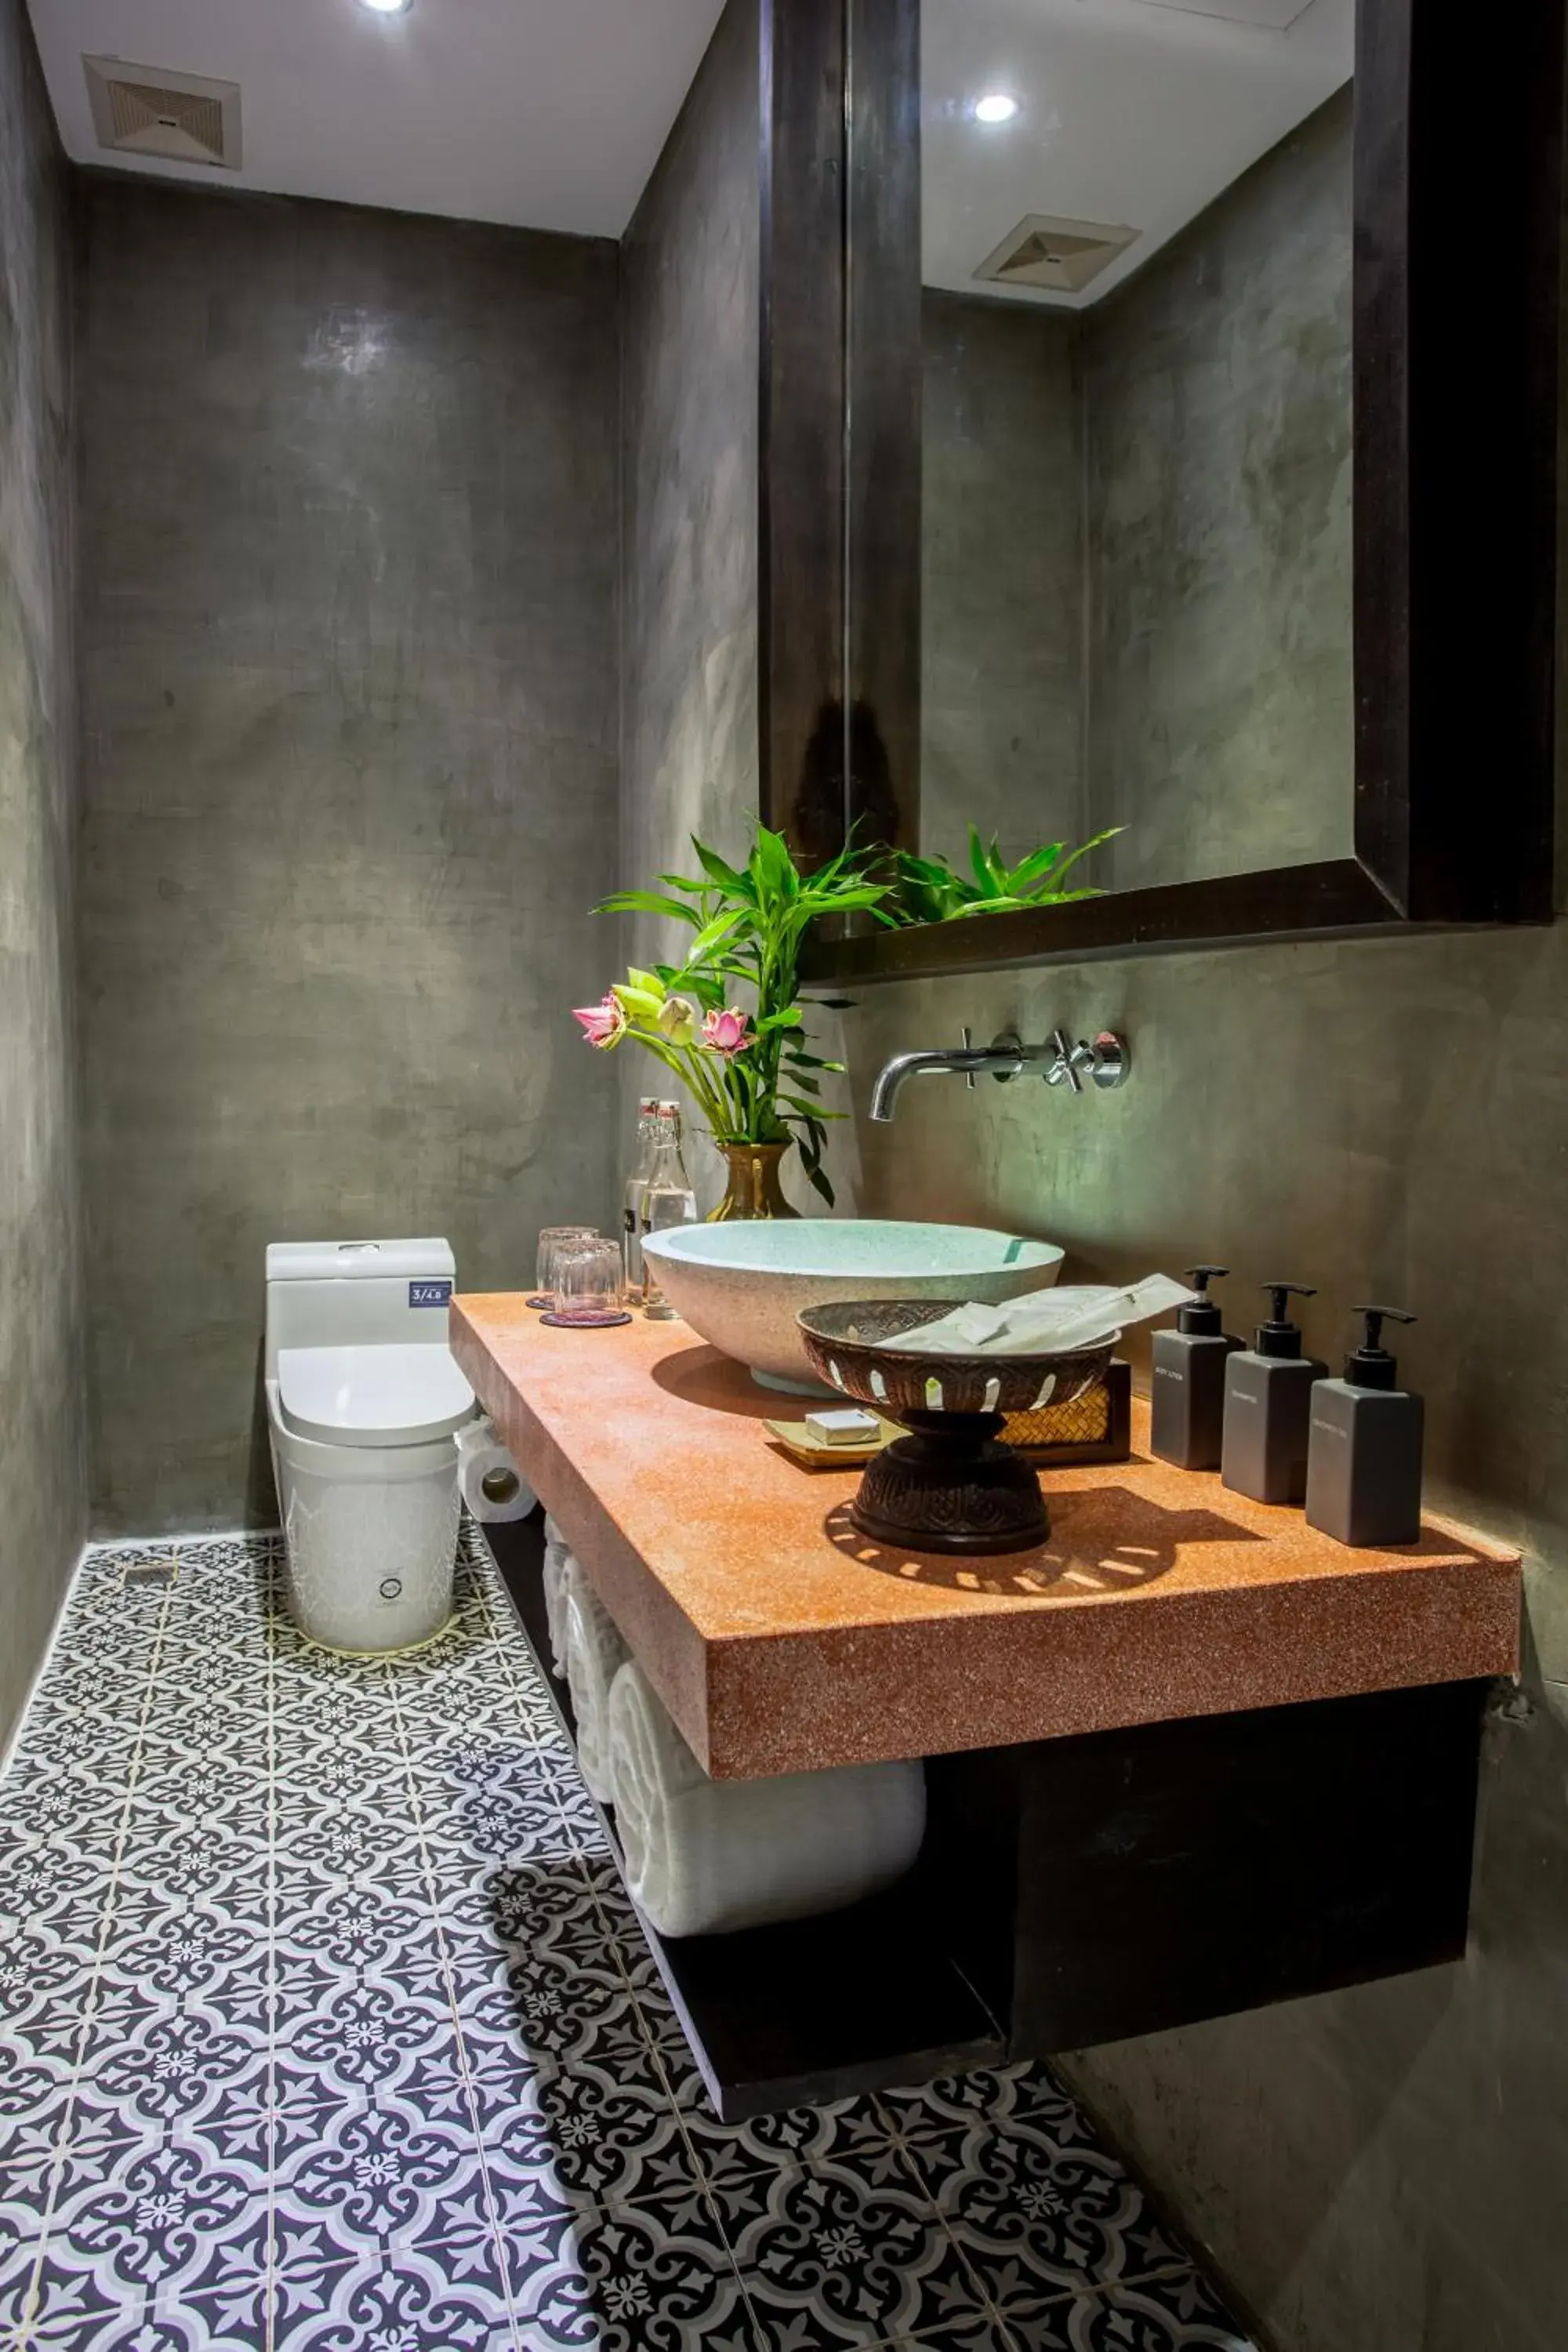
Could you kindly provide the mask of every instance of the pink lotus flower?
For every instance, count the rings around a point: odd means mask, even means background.
[[[574,1009],[574,1017],[581,1025],[589,1043],[598,1050],[607,1050],[617,1043],[626,1027],[626,1013],[613,991],[606,994],[599,1005]]]
[[[749,1016],[740,1008],[709,1011],[703,1022],[702,1043],[710,1050],[726,1057],[731,1057],[746,1050],[752,1043]]]

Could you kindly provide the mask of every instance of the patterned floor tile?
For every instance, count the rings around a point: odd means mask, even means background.
[[[226,2249],[254,2237],[267,2209],[267,2192],[258,2193],[244,2168],[216,2164],[209,2149],[164,2135],[149,2138],[128,2159],[117,2164],[112,2179],[89,2185],[65,2181],[50,2221],[49,2255],[61,2269],[87,2272],[122,2301],[132,2301],[139,2291],[165,2297],[196,2289],[223,2259]]]
[[[206,2014],[168,2005],[140,2013],[112,2011],[92,2023],[83,2047],[82,2071],[98,2096],[142,2131],[191,2126],[212,2116],[223,2104],[253,2099],[265,2083],[268,2059],[255,2035]]]
[[[438,1996],[415,2002],[392,1985],[367,1977],[336,1979],[327,1995],[310,2010],[279,2019],[279,2047],[281,2059],[299,2072],[308,2072],[335,2096],[410,2095],[409,2085],[443,2076],[462,2079],[448,2002]]]
[[[699,2173],[666,2089],[650,2066],[630,2062],[605,2068],[576,2067],[527,2074],[514,2065],[510,2077],[475,2059],[470,2070],[482,2125],[485,2153],[499,2210],[531,2210],[542,2194],[559,2196],[575,2204],[645,2203],[695,2183]]]
[[[708,2089],[688,2052],[661,2041],[658,2047],[686,2137],[699,2167],[720,2198],[731,2184],[745,2184],[757,2175],[786,2170],[805,2164],[847,2161],[872,2177],[907,2184],[912,2177],[902,2156],[891,2146],[881,2117],[868,2099],[847,2099],[815,2107],[796,2107],[731,2124],[717,2119]]]
[[[1176,2285],[1155,2282],[1056,2304],[1027,2319],[1009,2318],[1006,2333],[1014,2352],[1256,2352],[1256,2347],[1203,2283],[1188,2272]]]
[[[949,2141],[922,2142],[915,2151],[915,2166],[944,2221],[978,2276],[986,2284],[1003,2269],[1010,2274],[1011,2309],[1018,2309],[1019,2281],[1032,2282],[1041,2305],[1087,2286],[1101,2287],[1152,2266],[1140,2229],[1146,2224],[1145,2200],[1120,2165],[1100,2151],[1080,2151],[1068,2157],[1004,2130],[982,2137],[958,2132]]]
[[[990,2316],[986,2297],[924,2194],[907,2175],[892,2172],[879,2156],[776,2171],[730,2183],[718,2203],[724,2228],[764,2343],[781,2352],[792,2347],[870,2347],[894,2336],[980,2328]]]
[[[742,2284],[714,2212],[697,2186],[689,2184],[656,2200],[584,2213],[552,2232],[522,2233],[511,2251],[512,2293],[521,2340],[533,2351],[591,2345],[603,2352],[686,2352],[700,2344],[705,2352],[750,2352],[758,2340]]]
[[[323,2129],[277,2168],[278,2212],[300,2225],[319,2224],[335,2249],[364,2259],[428,2236],[468,2199],[484,2202],[484,2171],[480,2150],[465,2116],[436,2126],[395,2101],[338,2112],[324,2120]]]
[[[46,2246],[17,2248],[12,2260],[0,2265],[0,2345],[27,2352],[128,2352],[140,2322],[143,2298],[139,2291],[130,2302],[101,2287],[91,2274],[54,2260]]]
[[[543,1685],[521,1645],[494,1565],[467,1530],[452,1622],[435,1643],[400,1661],[342,1659],[306,1643],[284,1617],[277,1544],[222,1538],[88,1557],[0,1798],[0,2348],[13,2352],[1235,2352],[1245,2341],[1082,2115],[1044,2068],[1017,2066],[727,2126],[718,2122]]]
[[[512,2352],[515,2338],[501,2253],[492,2237],[478,2242],[461,2235],[457,2239],[421,2242],[321,2274],[315,2309],[279,2313],[275,2326],[276,2352],[407,2352],[439,2347],[441,2352]]]

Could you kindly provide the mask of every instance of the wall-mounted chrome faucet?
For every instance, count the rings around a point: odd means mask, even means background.
[[[1026,1046],[1015,1032],[1003,1032],[987,1046],[974,1046],[965,1027],[961,1046],[910,1052],[894,1057],[880,1070],[872,1090],[868,1115],[875,1123],[891,1122],[899,1094],[907,1078],[929,1075],[963,1075],[972,1089],[979,1075],[989,1075],[1003,1084],[1034,1070],[1048,1084],[1081,1094],[1086,1079],[1098,1089],[1110,1090],[1123,1085],[1130,1073],[1130,1055],[1124,1040],[1103,1031],[1092,1041],[1072,1041],[1059,1026],[1046,1045]]]

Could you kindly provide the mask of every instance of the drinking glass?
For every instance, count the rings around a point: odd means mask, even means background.
[[[579,1224],[544,1228],[540,1233],[536,1263],[536,1291],[524,1302],[531,1308],[548,1310],[553,1307],[555,1287],[554,1268],[556,1253],[563,1245],[595,1238],[595,1229]]]
[[[559,1245],[554,1257],[554,1299],[551,1319],[558,1323],[577,1326],[600,1326],[627,1321],[624,1305],[624,1264],[621,1251],[614,1241],[595,1235]]]

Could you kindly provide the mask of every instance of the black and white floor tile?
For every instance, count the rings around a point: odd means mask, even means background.
[[[1249,2352],[1241,2330],[1076,2106],[1041,2068],[1016,2068],[727,2127],[715,2120],[488,1551],[466,1533],[452,1628],[417,1655],[365,1664],[312,1650],[279,1613],[277,1548],[264,1538],[89,1552],[0,1794],[0,2352]]]

